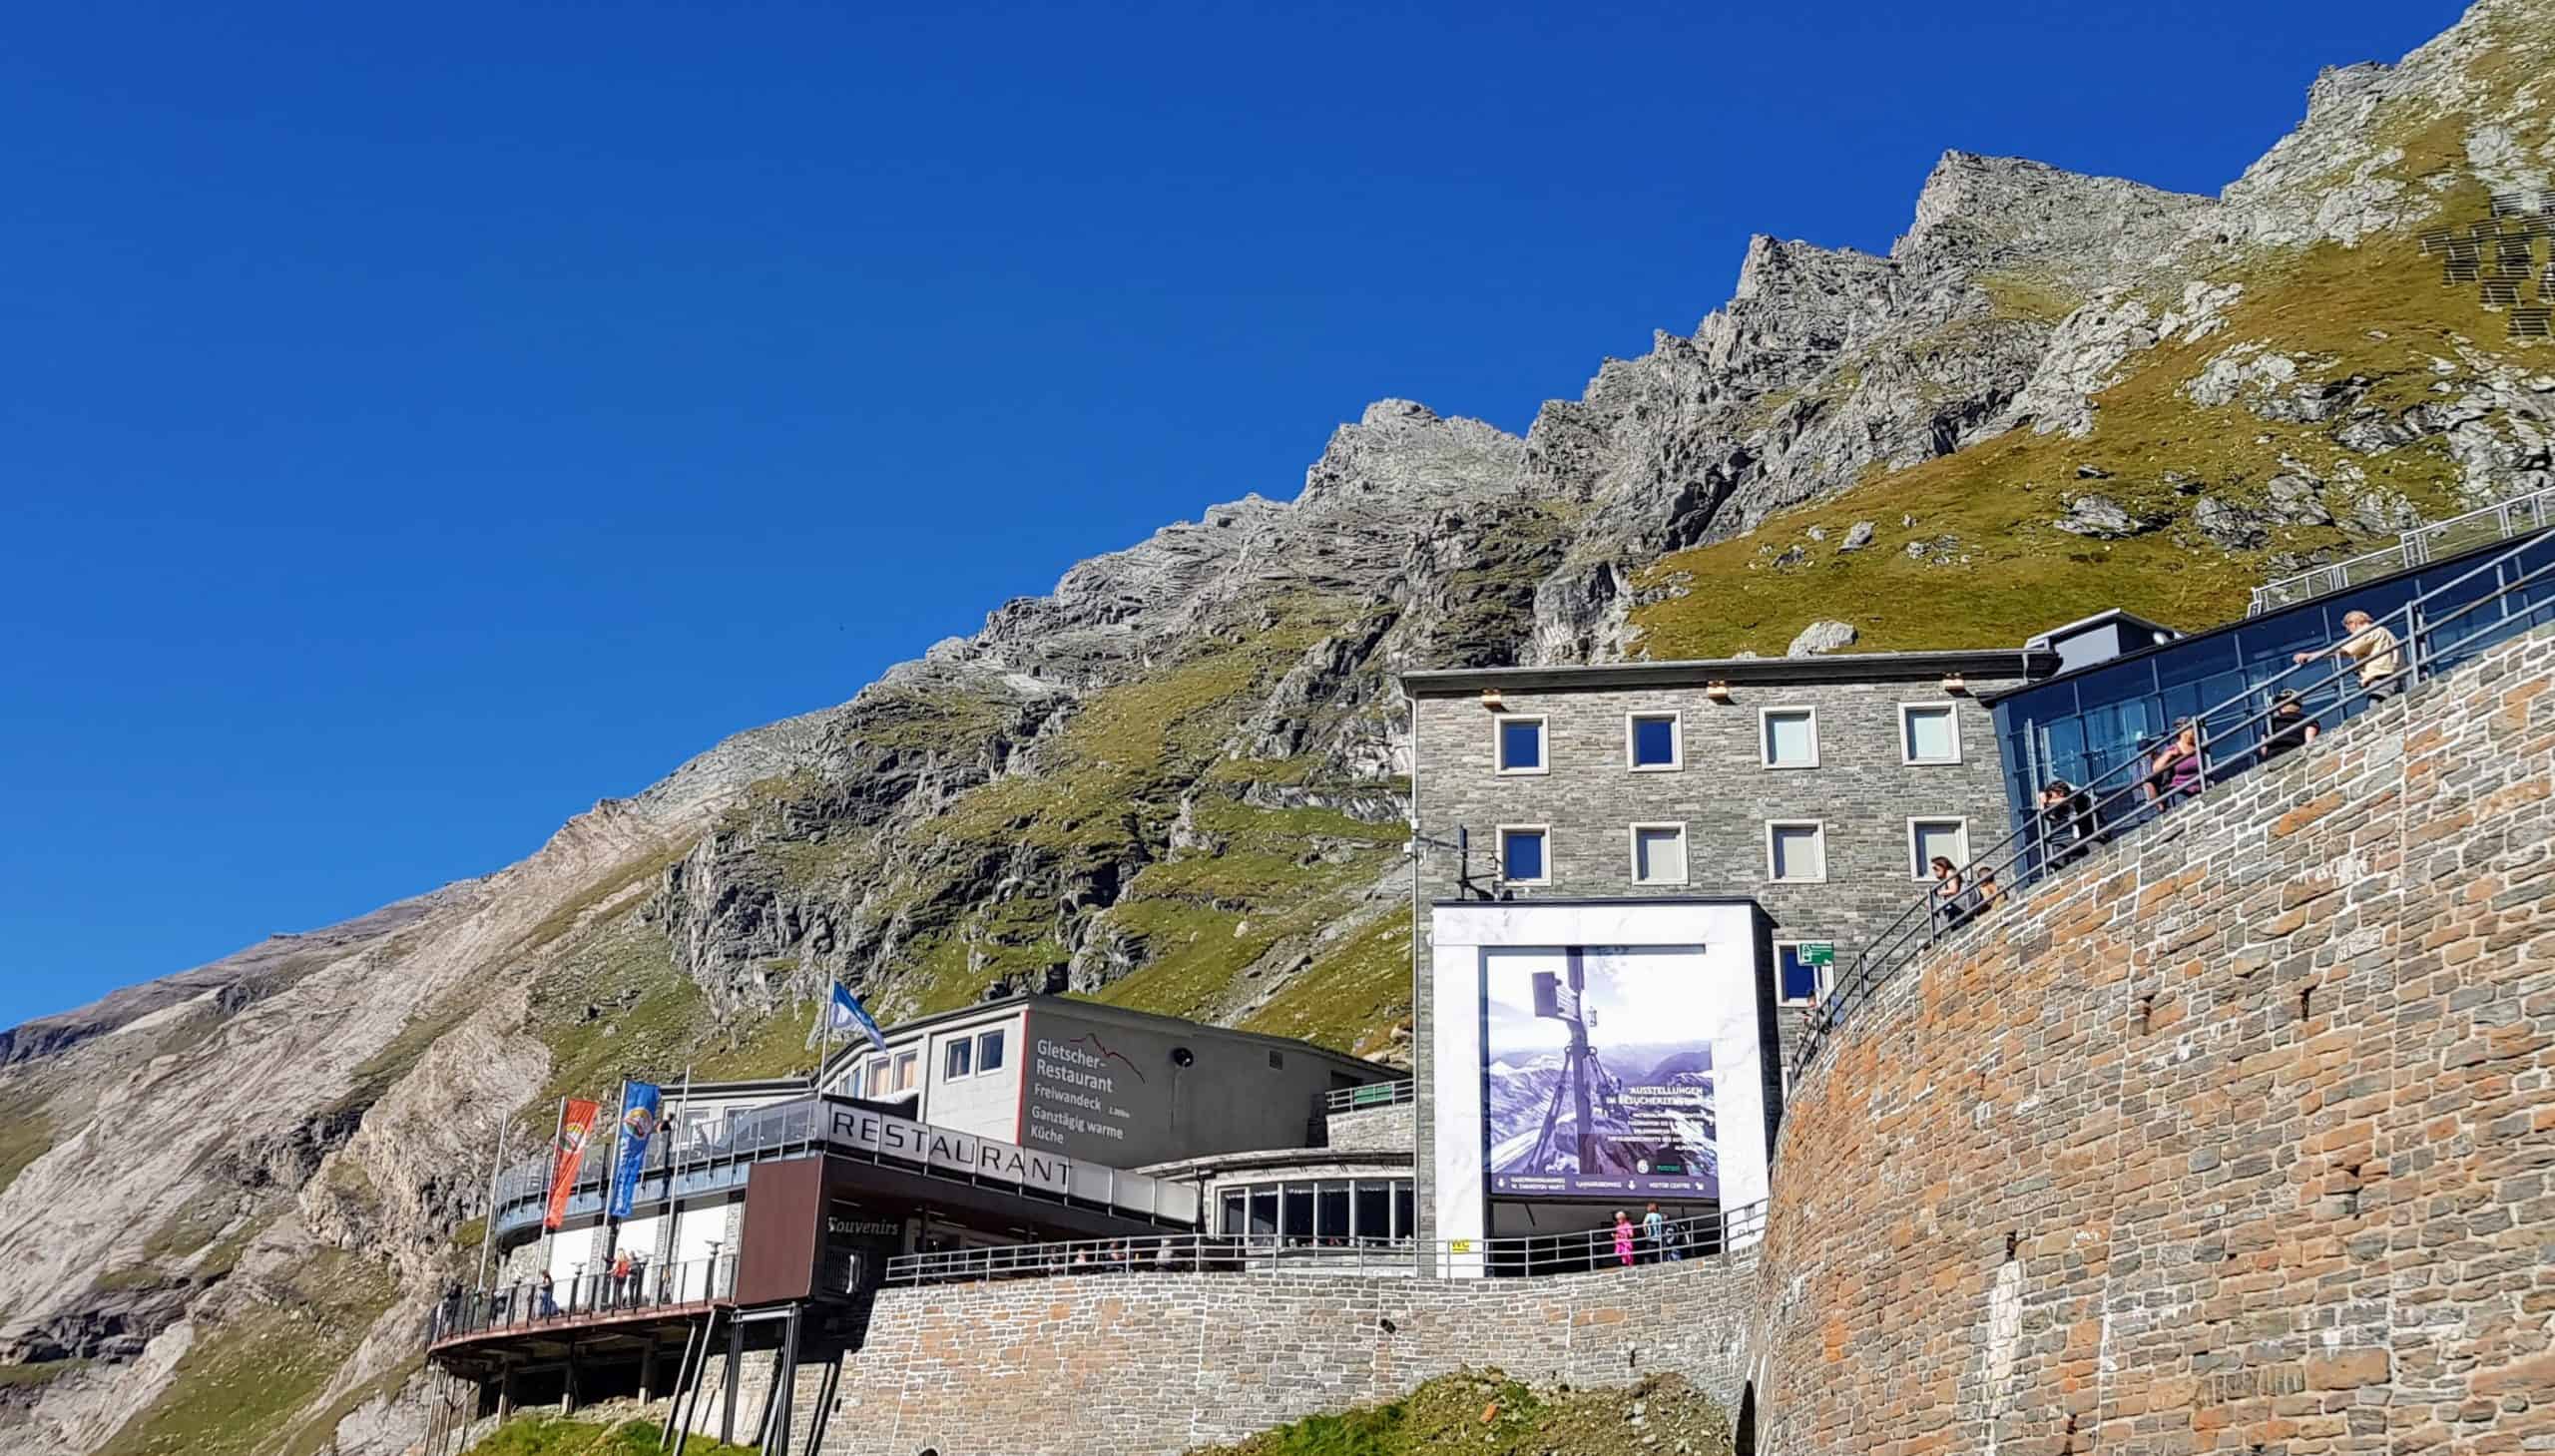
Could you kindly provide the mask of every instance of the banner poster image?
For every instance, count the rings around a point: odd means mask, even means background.
[[[659,1124],[662,1110],[662,1091],[658,1085],[633,1081],[626,1084],[619,1123],[619,1145],[613,1164],[613,1185],[608,1199],[607,1216],[616,1220],[630,1217],[650,1142]]]
[[[554,1230],[562,1226],[577,1176],[600,1115],[600,1104],[591,1100],[569,1100],[564,1105],[558,1140],[553,1152],[553,1167],[544,1228]]]
[[[1720,1185],[1713,1029],[1725,1019],[1700,949],[1573,947],[1540,954],[1487,959],[1484,968],[1486,1160],[1492,1194],[1717,1200]]]

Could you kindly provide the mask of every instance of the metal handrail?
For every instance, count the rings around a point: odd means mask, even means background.
[[[2383,691],[2401,693],[2487,634],[2510,629],[2512,615],[2444,644],[2434,641],[2442,629],[2555,573],[2555,561],[2536,567],[2432,621],[2423,607],[2468,582],[2540,549],[2555,555],[2555,535],[2541,535],[2496,555],[2285,671],[2185,720],[2193,731],[2200,760],[2191,790],[2151,786],[2158,770],[2144,750],[2076,789],[2055,814],[2048,807],[1961,867],[1962,891],[1947,898],[1936,887],[1898,913],[1856,956],[1849,975],[1839,978],[1813,1014],[1790,1060],[1795,1078],[1812,1063],[1830,1033],[1926,945],[1986,916],[2008,894],[2164,816],[2180,798],[2193,797],[2274,757],[2268,737],[2249,752],[2250,762],[2211,765],[2209,743],[2237,736],[2272,718],[2278,685],[2327,659],[2341,660],[2340,648],[2396,623],[2400,666]],[[2370,698],[2370,688],[2337,691],[2331,704],[2297,719],[2322,731],[2341,722],[2350,703]],[[2357,675],[2358,667],[2346,665],[2305,688],[2301,701]],[[2267,706],[2231,718],[2259,697]],[[2107,811],[2125,802],[2130,812],[2117,818]],[[2523,624],[2541,609],[2532,607],[2516,619]],[[2104,783],[2135,771],[2107,791]],[[2146,802],[2136,798],[2141,787],[2151,789]]]
[[[654,1310],[720,1301],[734,1296],[737,1259],[733,1254],[656,1265],[635,1258],[629,1272],[581,1269],[563,1281],[520,1280],[492,1291],[453,1291],[429,1313],[425,1341],[429,1345],[475,1335],[635,1316]]]
[[[1611,1227],[1554,1234],[1423,1242],[1415,1239],[1255,1233],[1157,1235],[971,1247],[896,1255],[888,1260],[883,1278],[889,1287],[1099,1274],[1213,1273],[1252,1274],[1321,1273],[1410,1275],[1425,1272],[1503,1276],[1536,1276],[1727,1257],[1763,1234],[1767,1205],[1761,1202],[1665,1223],[1656,1241],[1637,1225],[1629,1250],[1618,1246]]]
[[[1415,1079],[1402,1079],[1397,1081],[1363,1084],[1353,1087],[1329,1090],[1321,1095],[1320,1112],[1326,1116],[1407,1104],[1415,1100]]]
[[[2555,525],[2555,487],[2521,495],[2400,533],[2394,544],[2339,561],[2329,562],[2253,589],[2247,616],[2252,617],[2349,588],[2356,568],[2382,566],[2381,576],[2410,569],[2431,559],[2431,544],[2465,525],[2490,517],[2496,519],[2495,539],[2503,539]],[[2527,523],[2515,524],[2514,515],[2528,515]],[[2317,589],[2320,579],[2330,584]]]

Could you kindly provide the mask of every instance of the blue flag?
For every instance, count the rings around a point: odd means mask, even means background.
[[[626,1084],[619,1120],[619,1143],[613,1165],[613,1186],[609,1194],[606,1215],[617,1220],[631,1215],[650,1141],[659,1127],[663,1093],[657,1085],[633,1081]]]
[[[839,981],[833,982],[825,1019],[828,1030],[843,1031],[858,1029],[881,1054],[889,1049],[880,1029],[862,1005]]]

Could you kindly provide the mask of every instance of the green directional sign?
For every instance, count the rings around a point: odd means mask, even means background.
[[[1833,944],[1828,942],[1807,942],[1798,947],[1798,957],[1801,964],[1814,967],[1832,967],[1834,956]]]

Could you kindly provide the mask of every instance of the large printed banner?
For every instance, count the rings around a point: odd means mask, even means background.
[[[1720,987],[1706,974],[1702,949],[1575,947],[1484,958],[1485,1140],[1489,1189],[1493,1194],[1712,1200],[1720,1193],[1714,1032],[1727,1018],[1716,997],[1751,994],[1746,986]]]
[[[658,1127],[662,1110],[662,1089],[653,1083],[626,1082],[619,1122],[619,1139],[613,1166],[613,1184],[607,1203],[607,1216],[615,1219],[628,1218],[632,1213],[649,1144]]]
[[[554,1230],[562,1226],[580,1168],[601,1111],[599,1103],[589,1100],[570,1100],[564,1104],[558,1140],[553,1150],[553,1166],[544,1228]]]

